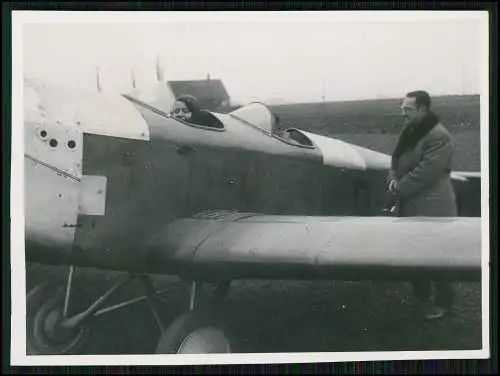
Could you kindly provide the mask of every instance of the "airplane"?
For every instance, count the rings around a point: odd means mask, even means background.
[[[290,128],[279,134],[273,131],[273,113],[266,104],[255,101],[226,114],[206,111],[212,121],[204,125],[194,125],[171,117],[160,85],[146,93],[113,95],[102,92],[81,92],[25,79],[23,91],[24,115],[25,263],[69,267],[66,285],[39,284],[28,292],[26,298],[26,354],[76,354],[86,340],[93,318],[145,299],[149,302],[160,331],[156,353],[234,353],[235,342],[217,313],[232,281],[244,279],[365,280],[409,280],[415,275],[457,281],[481,281],[481,228],[480,207],[454,218],[403,218],[382,214],[386,203],[384,183],[390,163],[388,155],[298,128]],[[72,307],[73,280],[77,267],[127,272],[127,277],[117,282],[85,310],[74,313]],[[155,274],[177,276],[190,285],[190,300],[186,311],[167,326],[158,313],[157,305],[163,298],[150,279]],[[145,296],[105,308],[109,297],[133,281],[140,281],[145,289]],[[453,172],[455,185],[480,180],[479,173]],[[206,283],[217,287],[209,300],[202,299],[201,288]]]

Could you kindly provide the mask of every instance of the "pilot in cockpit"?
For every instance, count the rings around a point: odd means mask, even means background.
[[[300,141],[300,139],[296,139],[297,135],[294,136],[294,133],[287,132],[285,127],[281,125],[280,119],[279,115],[273,112],[272,115],[272,133],[277,136],[287,141],[288,142],[295,144],[302,144],[304,143]],[[307,141],[305,143],[308,144]]]
[[[201,110],[198,100],[194,97],[190,95],[182,95],[175,100],[171,113],[172,117],[192,124],[203,126],[213,126],[214,119],[207,113]]]

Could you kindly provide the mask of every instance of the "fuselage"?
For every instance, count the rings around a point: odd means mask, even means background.
[[[200,127],[181,122],[132,98],[118,97],[107,103],[98,93],[89,96],[87,103],[79,97],[65,97],[64,92],[39,89],[33,93],[36,98],[25,106],[25,153],[26,255],[28,261],[58,264],[70,264],[120,270],[162,271],[166,265],[152,264],[148,246],[150,238],[172,221],[208,210],[285,215],[322,216],[363,216],[378,215],[384,204],[383,182],[386,172],[382,169],[369,170],[343,169],[324,162],[328,159],[320,147],[310,144],[301,144],[277,137],[266,130],[230,114],[212,114],[218,122],[216,127]]]

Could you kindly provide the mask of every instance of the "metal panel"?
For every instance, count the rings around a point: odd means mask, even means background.
[[[256,212],[278,214],[299,214],[306,215],[319,214],[321,210],[323,188],[322,179],[322,165],[291,160],[284,158],[265,158],[259,163],[252,164],[248,179],[249,203],[248,209]]]
[[[78,213],[86,215],[104,215],[105,213],[106,186],[107,180],[105,176],[95,176],[83,175],[81,182],[81,192]]]
[[[189,195],[190,201],[190,210],[195,211],[207,209],[219,209],[246,210],[248,198],[246,193],[249,167],[251,163],[251,154],[244,151],[239,151],[233,152],[213,150],[202,148],[198,148],[191,154],[190,187]]]
[[[24,138],[25,156],[29,159],[48,165],[52,168],[71,175],[79,179],[82,175],[82,153],[83,148],[82,141],[82,135],[79,130],[61,125],[50,123],[40,123],[36,124],[30,123],[25,123],[24,132]]]
[[[143,244],[156,230],[178,216],[184,215],[188,196],[189,157],[179,153],[176,145],[156,139],[146,143],[142,141],[92,135],[84,135],[85,152],[83,166],[85,176],[106,177],[105,200],[104,215],[80,213],[79,220],[81,224],[75,236],[75,263],[101,267],[129,270],[139,266],[145,256],[142,249]]]
[[[36,122],[30,121],[24,123],[24,140],[25,156],[24,160],[25,178],[25,223],[27,242],[33,241],[52,247],[68,246],[73,242],[77,218],[80,184],[82,173],[83,137],[80,131],[62,121],[51,121],[42,111],[40,117]],[[32,94],[29,106],[38,105]],[[33,120],[33,111],[25,113],[26,118]]]
[[[86,133],[105,135],[116,137],[149,140],[149,129],[145,120],[132,104],[122,96],[96,92],[76,91],[50,84],[41,84],[32,80],[24,80],[25,102],[25,122],[63,124],[67,127]]]
[[[79,196],[79,181],[71,176],[60,174],[56,170],[25,157],[25,224],[27,240],[40,243],[50,247],[62,247],[69,246],[73,242],[77,220],[77,215]]]

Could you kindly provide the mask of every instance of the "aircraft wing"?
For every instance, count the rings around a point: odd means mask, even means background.
[[[311,141],[311,143],[321,150],[323,157],[324,164],[344,168],[358,170],[388,170],[390,167],[391,159],[389,155],[368,149],[333,138],[298,129],[292,129],[296,132],[298,132]]]
[[[478,171],[453,171],[451,174],[451,178],[455,180],[462,181],[468,181],[471,179],[480,179],[482,174]]]
[[[324,164],[342,168],[358,170],[389,170],[391,162],[391,157],[387,154],[375,151],[333,138],[324,136],[301,130],[293,130],[299,132],[308,139],[321,150],[323,156]],[[478,171],[451,171],[451,179],[458,182],[468,182],[474,179],[480,179],[482,174]]]
[[[319,217],[207,212],[195,216],[176,220],[168,225],[151,241],[148,254],[150,262],[185,273],[206,278],[227,279],[250,278],[290,278],[350,280],[381,279],[386,280],[408,280],[415,275],[456,280],[479,280],[481,273],[481,218],[432,218],[352,217]]]

